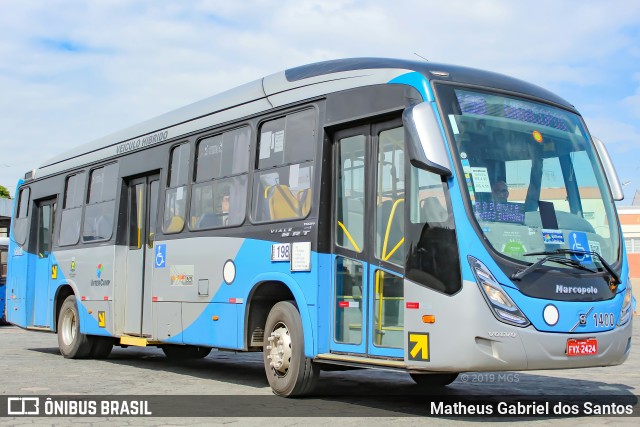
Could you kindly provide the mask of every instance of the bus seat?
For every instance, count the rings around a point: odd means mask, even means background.
[[[166,233],[176,233],[182,231],[182,230],[184,226],[184,219],[180,216],[175,215],[177,216],[173,216],[166,230]]]
[[[269,208],[270,216],[272,220],[276,219],[293,218],[300,216],[300,212],[299,203],[296,197],[291,192],[288,186],[279,184],[271,187],[268,192],[269,202]]]
[[[297,196],[299,203],[299,208],[301,216],[306,216],[310,212],[311,206],[312,196],[312,192],[311,188],[300,191]]]
[[[207,212],[200,218],[197,224],[197,229],[212,228],[221,226],[222,224],[221,216],[215,214],[211,212]]]

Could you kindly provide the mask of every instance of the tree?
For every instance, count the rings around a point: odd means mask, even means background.
[[[10,194],[8,189],[5,187],[1,185],[0,186],[0,198],[5,198],[9,199],[10,198]]]

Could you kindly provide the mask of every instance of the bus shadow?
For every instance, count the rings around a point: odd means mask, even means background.
[[[364,369],[345,371],[323,371],[312,395],[301,399],[276,399],[278,410],[285,410],[293,416],[300,410],[300,416],[381,416],[392,417],[415,416],[436,416],[444,419],[478,421],[488,418],[467,418],[463,409],[456,411],[455,404],[462,401],[466,407],[491,404],[493,408],[492,420],[499,422],[522,420],[522,416],[496,416],[496,405],[501,402],[514,402],[518,400],[543,404],[547,401],[581,405],[590,399],[599,402],[609,399],[610,403],[638,405],[638,401],[631,386],[623,384],[541,374],[513,372],[477,373],[462,374],[450,386],[428,390],[416,385],[406,373],[400,372]],[[255,393],[237,392],[262,398],[270,395],[265,389],[268,385],[263,366],[262,353],[243,353],[215,351],[202,360],[176,361],[165,357],[161,349],[153,348],[140,349],[131,347],[126,349],[115,347],[111,355],[100,362],[156,371],[161,371],[208,380],[256,388]],[[547,418],[552,419],[567,416],[562,414],[554,414],[552,409],[552,413],[534,414],[535,419]],[[60,355],[57,348],[32,348],[31,351]],[[446,403],[434,415],[432,401],[437,403],[442,401]],[[258,413],[263,410],[263,405],[259,399],[255,404]],[[241,410],[246,410],[252,403],[244,399]],[[180,387],[176,386],[175,392],[180,395]],[[454,408],[449,413],[446,408]]]

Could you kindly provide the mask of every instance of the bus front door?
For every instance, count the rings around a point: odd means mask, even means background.
[[[127,225],[127,235],[128,249],[126,267],[126,291],[124,332],[129,335],[150,337],[153,331],[152,324],[152,303],[153,245],[156,228],[159,188],[159,174],[154,174],[128,180]]]
[[[361,126],[337,132],[334,136],[333,241],[333,280],[332,337],[330,348],[332,352],[384,357],[403,358],[404,312],[403,267],[404,263],[404,132],[400,119]]]
[[[57,266],[52,252],[55,220],[56,198],[36,202],[37,215],[35,215],[36,221],[36,257],[34,258],[35,266],[33,279],[28,278],[30,284],[29,288],[33,289],[33,298],[28,298],[33,301],[31,326],[40,327],[46,327],[50,326],[50,321],[51,309],[49,301],[49,294],[51,281],[57,279]]]

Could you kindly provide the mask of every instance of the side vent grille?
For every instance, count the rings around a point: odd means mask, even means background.
[[[257,346],[262,346],[264,341],[264,329],[260,327],[256,327],[253,331],[252,333],[250,346],[252,347]]]

